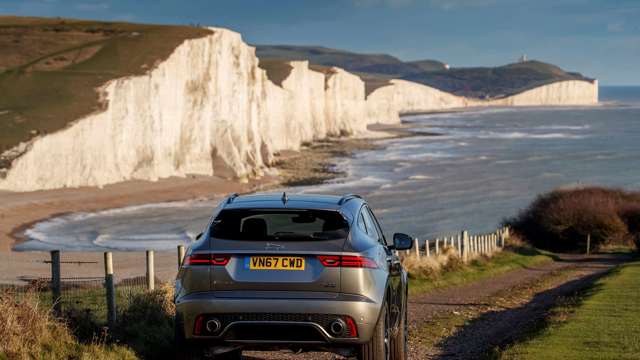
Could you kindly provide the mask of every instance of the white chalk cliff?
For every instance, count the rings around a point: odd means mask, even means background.
[[[233,176],[241,178],[259,176],[273,159],[274,153],[286,149],[298,149],[302,143],[331,136],[365,134],[370,123],[397,123],[402,113],[474,106],[590,105],[597,103],[597,84],[584,81],[566,81],[543,86],[503,99],[488,101],[467,99],[412,82],[395,80],[389,85],[377,89],[365,98],[365,87],[360,78],[339,68],[332,68],[323,72],[310,70],[307,61],[293,61],[289,75],[278,86],[269,80],[265,71],[259,68],[254,48],[245,44],[237,33],[222,28],[212,28],[213,33],[203,38],[188,40],[176,48],[171,56],[145,75],[118,79],[108,82],[102,89],[106,102],[106,109],[78,120],[64,130],[36,139],[22,155],[14,160],[0,183],[0,190],[27,191],[67,187],[98,186],[134,179],[149,180],[191,174]]]

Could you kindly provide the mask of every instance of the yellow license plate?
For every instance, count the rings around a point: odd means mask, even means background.
[[[253,256],[249,258],[249,270],[295,270],[300,271],[305,269],[305,259],[302,257],[278,256]]]

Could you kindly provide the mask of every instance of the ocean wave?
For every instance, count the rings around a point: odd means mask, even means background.
[[[546,125],[535,127],[535,129],[544,130],[583,130],[590,129],[592,125],[586,124],[582,124],[584,125]]]
[[[116,235],[106,234],[97,236],[92,242],[95,247],[124,251],[142,251],[152,249],[160,251],[165,250],[174,250],[178,244],[188,244],[194,241],[197,234],[193,234],[188,232],[182,232],[180,233],[167,233],[145,234],[124,234]]]
[[[548,133],[542,134],[522,132],[515,131],[517,132],[507,132],[503,133],[495,132],[485,132],[481,133],[476,136],[477,138],[486,139],[581,139],[586,136],[580,135],[571,134],[563,133]]]
[[[419,175],[413,175],[408,177],[409,180],[426,180],[433,179],[433,177],[432,176],[417,174]]]

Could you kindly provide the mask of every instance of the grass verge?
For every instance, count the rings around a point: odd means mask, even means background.
[[[0,153],[36,136],[54,132],[64,128],[71,122],[102,108],[100,95],[96,89],[111,79],[144,74],[168,57],[184,40],[202,37],[212,32],[207,29],[189,26],[171,26],[50,18],[33,18],[0,16],[0,46],[3,50],[0,62],[0,140]],[[4,159],[4,164],[0,162],[0,168],[9,166]]]
[[[566,298],[550,312],[546,320],[546,326],[531,334],[521,342],[511,346],[495,357],[502,359],[560,359],[564,360],[579,359],[640,359],[640,260],[617,268],[607,276],[597,281],[592,287],[576,296]]]
[[[512,251],[504,251],[495,255],[491,258],[480,258],[473,260],[470,264],[462,266],[452,271],[447,271],[440,273],[436,273],[428,277],[411,278],[409,290],[411,295],[423,293],[435,289],[443,288],[462,285],[508,272],[514,270],[528,267],[548,261],[552,261],[553,255],[530,248],[517,248]]]
[[[134,353],[125,346],[106,342],[104,338],[96,337],[85,343],[79,342],[65,322],[51,316],[49,308],[41,305],[38,300],[38,296],[34,294],[25,294],[18,302],[15,297],[5,293],[0,295],[0,359],[136,359]]]

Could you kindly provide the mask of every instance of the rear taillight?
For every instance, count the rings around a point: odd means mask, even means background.
[[[349,330],[350,337],[358,337],[358,334],[357,327],[354,320],[350,317],[346,316],[348,317],[345,317],[348,330]]]
[[[223,266],[227,265],[229,261],[231,256],[224,254],[191,254],[186,258],[185,263],[187,265],[202,265],[219,266]]]
[[[318,257],[319,261],[326,267],[335,267],[358,268],[367,268],[374,269],[378,268],[377,263],[372,259],[366,257],[356,256],[350,256],[328,255],[322,255]]]
[[[199,315],[196,319],[194,325],[194,334],[196,335],[200,335],[202,331],[202,327],[204,318],[202,315]]]

